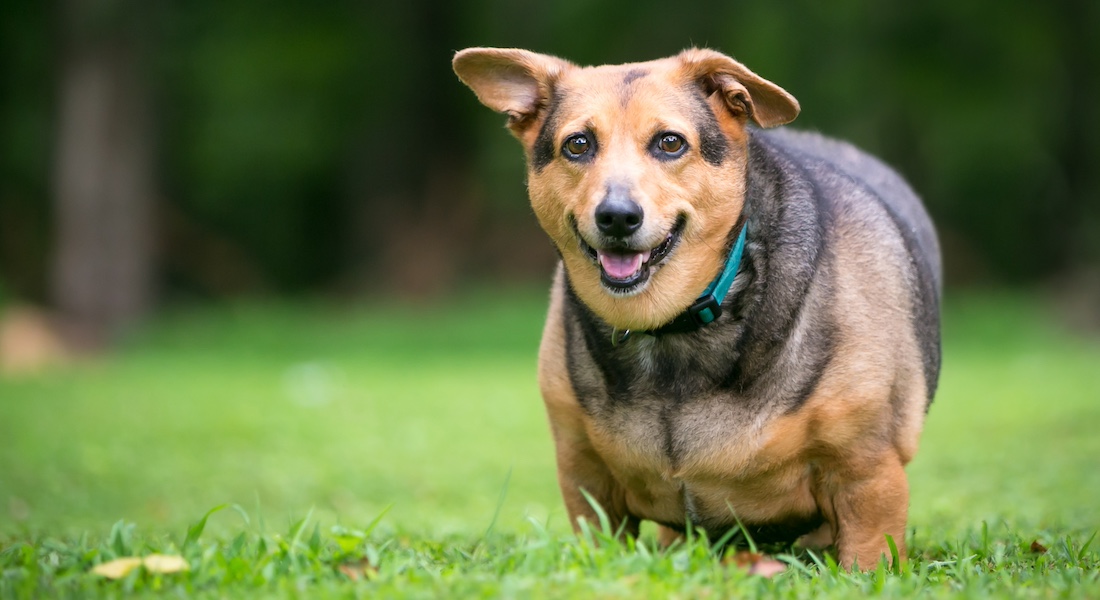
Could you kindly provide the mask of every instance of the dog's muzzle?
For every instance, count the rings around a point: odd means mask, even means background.
[[[588,244],[577,228],[574,220],[572,224],[581,249],[600,269],[601,282],[608,291],[618,295],[629,295],[640,291],[676,247],[680,239],[686,222],[685,218],[681,216],[660,244],[650,249],[636,249],[623,244],[612,243],[600,248]]]

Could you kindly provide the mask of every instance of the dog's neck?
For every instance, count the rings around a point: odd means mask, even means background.
[[[659,328],[639,333],[655,336],[669,334],[690,333],[708,325],[718,319],[723,313],[722,304],[727,296],[740,269],[745,246],[748,227],[747,219],[743,216],[735,230],[739,231],[729,252],[723,269],[693,304],[672,320]],[[621,337],[617,330],[613,335],[613,342],[617,343],[625,340],[630,332],[625,332]]]

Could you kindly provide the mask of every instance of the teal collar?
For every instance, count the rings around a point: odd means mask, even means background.
[[[701,296],[696,299],[690,307],[671,321],[658,328],[640,333],[656,336],[668,334],[688,333],[693,332],[715,321],[723,314],[722,303],[729,291],[739,271],[745,247],[747,231],[747,220],[742,226],[736,241],[728,256],[722,272],[707,287]],[[625,341],[631,334],[630,330],[623,331],[615,330],[612,335],[612,341],[616,345]]]

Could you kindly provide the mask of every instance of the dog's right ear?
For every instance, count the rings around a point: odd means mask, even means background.
[[[468,48],[457,53],[452,61],[453,69],[462,82],[472,89],[482,103],[496,111],[508,116],[508,126],[516,135],[520,135],[549,103],[553,82],[572,64],[559,58],[518,49],[482,48]]]

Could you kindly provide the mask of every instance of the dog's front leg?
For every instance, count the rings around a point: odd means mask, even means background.
[[[907,478],[901,461],[895,452],[885,452],[872,466],[856,469],[848,468],[830,473],[826,485],[831,489],[827,496],[831,499],[830,506],[822,506],[827,519],[832,522],[836,535],[835,539],[839,562],[848,569],[857,566],[862,569],[874,568],[883,555],[890,561],[891,553],[885,536],[890,535],[897,547],[900,560],[906,560],[905,534],[909,496]]]
[[[625,493],[590,443],[583,431],[570,430],[570,423],[554,422],[552,417],[558,472],[558,478],[565,506],[575,531],[580,531],[580,520],[586,520],[590,526],[600,527],[600,517],[593,505],[593,500],[606,515],[613,533],[625,534],[637,538],[640,521],[626,510]]]
[[[559,266],[551,293],[551,303],[539,353],[539,385],[546,407],[555,446],[559,482],[565,506],[574,530],[579,532],[579,523],[582,519],[599,528],[600,518],[586,494],[603,510],[613,531],[637,537],[639,520],[627,512],[625,493],[593,445],[586,428],[586,418],[569,377],[562,303],[565,285],[563,271]]]
[[[687,539],[684,533],[663,525],[658,525],[658,546],[662,549],[667,549],[678,543],[682,543]]]

